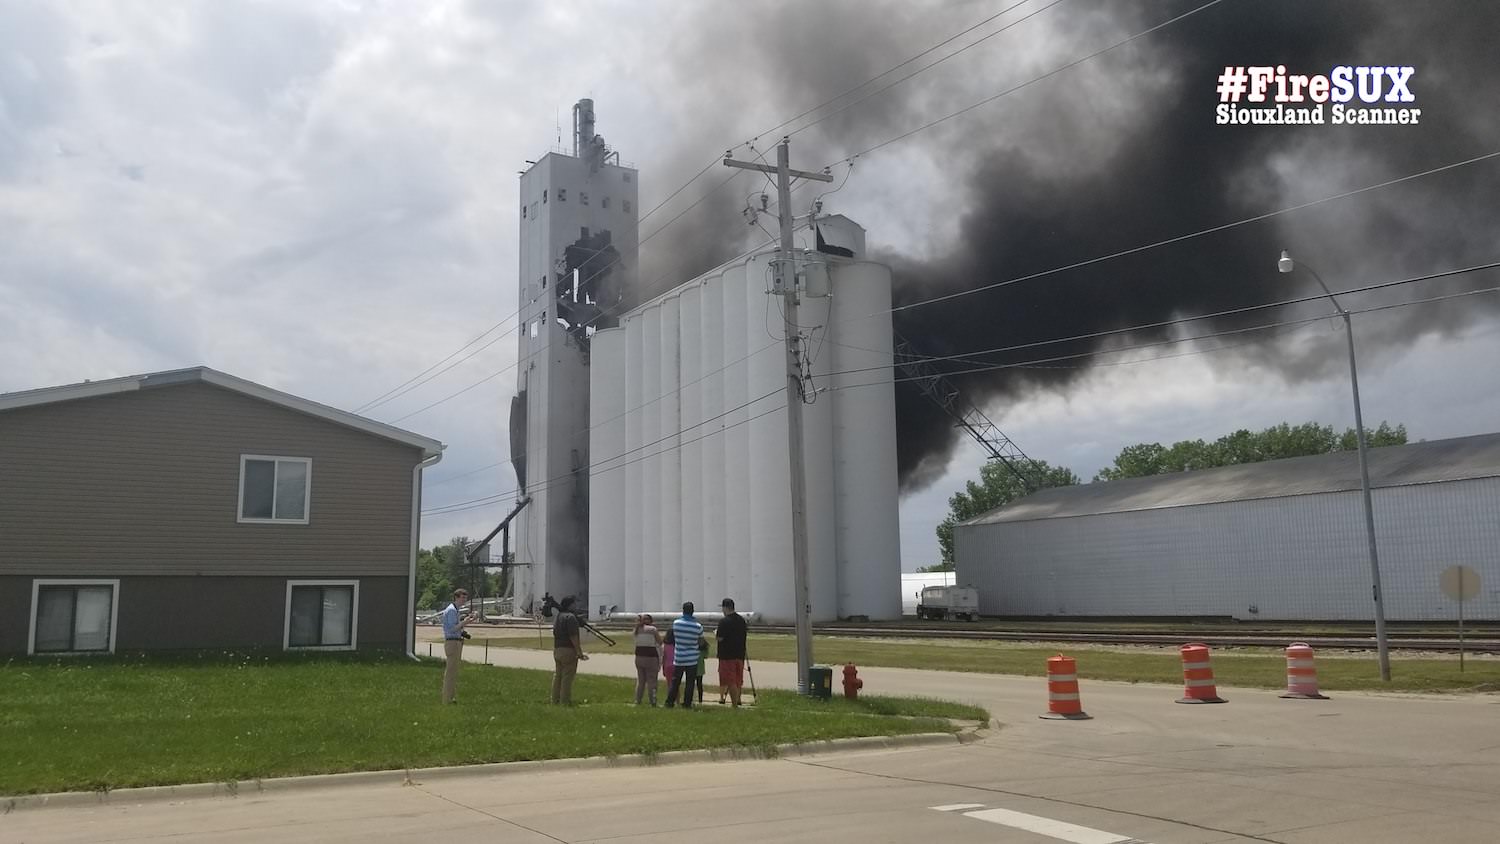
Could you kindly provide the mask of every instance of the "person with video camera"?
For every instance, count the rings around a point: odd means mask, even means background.
[[[555,671],[551,689],[550,703],[571,706],[571,692],[579,661],[588,659],[581,646],[580,633],[580,621],[573,611],[575,596],[565,596],[558,605],[553,626]]]
[[[467,591],[461,588],[453,591],[453,601],[440,615],[444,636],[445,666],[442,689],[442,700],[444,704],[456,703],[456,691],[459,667],[462,661],[463,641],[471,636],[465,629],[475,618],[473,611],[463,612],[467,607],[469,596]]]

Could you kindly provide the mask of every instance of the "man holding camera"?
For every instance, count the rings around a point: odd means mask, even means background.
[[[553,626],[555,672],[552,683],[550,700],[552,704],[572,706],[571,692],[579,661],[588,659],[582,648],[580,638],[580,621],[574,612],[575,596],[567,596],[559,603]]]
[[[444,637],[445,668],[442,691],[442,700],[444,704],[456,703],[456,688],[464,640],[469,634],[463,629],[476,618],[472,612],[462,613],[468,603],[468,592],[463,589],[456,589],[453,594],[453,602],[440,614]]]

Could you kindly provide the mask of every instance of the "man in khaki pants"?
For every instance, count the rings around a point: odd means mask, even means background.
[[[579,621],[573,610],[575,598],[569,595],[561,600],[553,626],[555,672],[552,685],[550,701],[554,704],[571,705],[571,691],[579,660],[588,660],[581,647]]]
[[[453,592],[453,602],[440,614],[444,635],[444,652],[446,661],[442,689],[442,702],[447,704],[456,702],[456,688],[459,669],[462,659],[464,629],[474,618],[473,613],[460,614],[469,601],[467,590],[459,589]]]

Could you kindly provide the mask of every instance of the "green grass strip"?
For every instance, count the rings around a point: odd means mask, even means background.
[[[691,712],[632,706],[633,680],[586,675],[576,678],[573,709],[548,706],[549,672],[468,665],[462,668],[457,706],[440,704],[441,662],[389,656],[275,656],[218,654],[175,659],[19,660],[0,665],[0,795],[253,779],[308,774],[733,747],[763,749],[779,744],[861,736],[953,731],[949,717],[985,719],[984,710],[929,701],[873,698],[854,704],[841,700],[820,703],[783,692],[765,692],[757,706],[736,711],[712,705]]]
[[[1182,681],[1181,659],[1175,652],[1158,649],[1117,649],[1059,644],[1049,647],[1026,644],[956,640],[887,640],[815,635],[815,656],[818,662],[837,666],[849,661],[858,665],[1044,677],[1047,658],[1060,652],[1077,658],[1080,679],[1174,684]],[[1456,658],[1392,658],[1392,682],[1381,682],[1373,656],[1340,657],[1324,652],[1316,658],[1320,685],[1326,691],[1379,690],[1417,692],[1500,691],[1500,659],[1470,659],[1462,673]],[[1285,688],[1285,652],[1260,648],[1221,648],[1213,651],[1216,681],[1225,686],[1274,689]],[[753,660],[795,662],[795,638],[777,634],[751,634],[750,653]],[[491,638],[491,647],[536,648],[535,640],[527,637]],[[590,650],[623,652],[596,642],[589,644]],[[841,678],[835,673],[835,692]]]

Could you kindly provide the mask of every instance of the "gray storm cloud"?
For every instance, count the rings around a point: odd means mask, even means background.
[[[1500,119],[1479,104],[1496,102],[1500,81],[1489,33],[1500,31],[1500,7],[1467,3],[1331,2],[1225,2],[860,161],[862,179],[901,179],[888,163],[915,153],[941,164],[942,179],[907,187],[952,195],[952,235],[923,250],[916,232],[872,230],[897,270],[897,306],[1072,264],[1488,153],[1500,146]],[[1290,248],[1340,289],[1496,259],[1494,228],[1500,220],[1500,164],[1493,160],[1157,249],[895,314],[897,330],[926,354],[951,355],[1126,327],[1306,295],[1313,280],[1305,274],[1278,275],[1273,264],[1280,248]],[[695,25],[679,27],[685,99],[713,113],[738,106],[755,115],[733,125],[768,124],[842,92],[948,34],[904,4],[746,7],[734,41],[693,37]],[[1058,4],[971,50],[797,134],[798,154],[837,160],[1202,5],[1197,2],[1108,3],[1077,0]],[[1336,65],[1412,65],[1417,126],[1216,126],[1216,77],[1225,65],[1280,65],[1292,73],[1326,73]],[[664,288],[725,259],[745,244],[736,198],[720,196],[643,246],[643,278]],[[1078,354],[1064,365],[1005,368],[953,376],[976,403],[995,408],[1035,390],[1066,390],[1105,346],[1103,341],[1082,341],[974,358],[996,366]],[[900,463],[904,489],[920,489],[942,473],[959,436],[945,415],[908,385],[898,385]],[[1220,367],[1269,366],[1290,380],[1326,375],[1339,365],[1336,336],[1291,343],[1282,332],[1236,337],[1237,350],[1212,357]],[[1480,296],[1450,304],[1405,308],[1361,337],[1370,357],[1394,353],[1426,332],[1446,333],[1494,316],[1497,298]],[[1491,271],[1348,302],[1349,307],[1495,285],[1500,275]],[[1201,334],[1327,311],[1326,304],[1195,323],[1188,333]],[[689,122],[678,143],[698,155],[724,140],[725,122]],[[873,86],[879,86],[1046,4],[1030,3]],[[1172,332],[1158,328],[1111,339],[1113,344],[1166,340]],[[712,171],[678,201],[697,196],[724,177]],[[671,171],[691,173],[704,164],[683,153]],[[792,125],[792,129],[838,108],[845,99]],[[758,139],[758,149],[771,149],[775,136]]]

